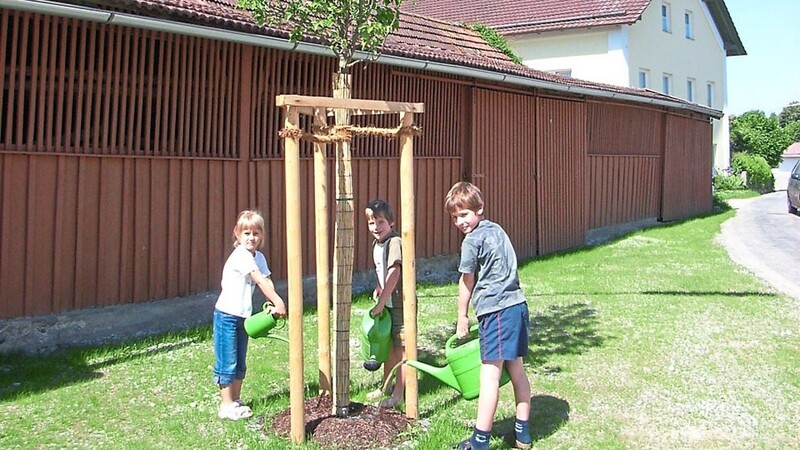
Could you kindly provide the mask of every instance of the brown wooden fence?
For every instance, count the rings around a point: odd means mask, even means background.
[[[221,269],[230,248],[232,223],[239,209],[259,208],[268,223],[266,252],[277,280],[285,278],[285,199],[281,140],[277,137],[283,121],[273,99],[279,94],[327,95],[335,62],[330,58],[1,9],[0,26],[0,319],[187,295],[218,289]],[[460,77],[368,64],[354,74],[353,97],[425,103],[425,113],[416,116],[424,134],[415,139],[416,253],[419,258],[457,253],[461,237],[442,209],[443,198],[452,183],[467,176],[485,191],[488,217],[507,228],[521,259],[583,245],[587,228],[660,215],[670,220],[710,210],[710,127],[706,118],[677,115],[667,111],[549,94]],[[385,198],[399,211],[398,143],[384,138],[357,138],[353,143],[354,194],[358,211],[372,198]],[[311,146],[303,143],[302,197],[304,275],[313,275],[314,239]],[[356,224],[364,233],[356,241],[355,270],[369,270],[369,236],[359,214]],[[362,125],[394,126],[396,118],[364,117]],[[333,160],[329,158],[329,186],[333,186]]]
[[[662,159],[664,132],[664,113],[651,108],[596,102],[588,102],[589,126],[588,161],[586,177],[588,184],[587,201],[588,207],[588,228],[596,228],[640,220],[660,217],[662,174]]]

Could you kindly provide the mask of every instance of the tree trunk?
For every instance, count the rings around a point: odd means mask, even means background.
[[[335,285],[334,298],[334,339],[333,344],[334,356],[333,414],[340,417],[347,417],[349,408],[350,366],[350,350],[349,345],[352,279],[354,251],[354,207],[352,177],[352,168],[349,142],[337,142],[336,147],[336,204],[334,262],[333,276]],[[351,99],[351,75],[341,72],[334,75],[333,98]],[[335,125],[348,125],[350,120],[348,109],[335,110]]]

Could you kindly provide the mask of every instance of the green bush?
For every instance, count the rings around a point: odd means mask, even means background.
[[[521,58],[515,54],[504,37],[491,28],[483,24],[479,23],[472,25],[472,29],[481,35],[486,42],[492,47],[502,52],[513,61],[516,65],[522,65],[523,63]]]
[[[714,188],[718,191],[726,191],[747,190],[743,179],[738,175],[723,172],[714,176]]]
[[[743,153],[735,153],[731,163],[734,174],[740,174],[745,171],[747,175],[746,187],[762,193],[773,191],[774,186],[774,177],[769,165],[763,156]]]

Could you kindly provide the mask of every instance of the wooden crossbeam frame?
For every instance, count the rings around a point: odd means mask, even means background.
[[[301,237],[299,136],[284,137],[287,244],[287,261],[289,324],[291,438],[294,443],[303,443],[305,438],[303,367],[303,345],[302,242]],[[410,133],[400,133],[398,137],[400,145],[400,165],[402,262],[403,266],[402,277],[406,354],[408,359],[417,360],[417,328],[414,177],[413,170],[413,138]],[[316,254],[318,331],[320,366],[320,393],[331,389],[330,366],[330,306],[328,278],[328,238],[327,175],[325,143],[315,142],[314,160],[316,235]],[[415,113],[424,113],[424,104],[370,100],[291,95],[278,95],[275,104],[285,110],[285,128],[298,128],[299,114],[312,116],[317,126],[327,126],[326,118],[337,110],[346,110],[352,115],[381,114],[400,114],[400,128],[413,127]],[[406,370],[406,388],[405,395],[406,415],[413,419],[418,417],[418,388],[416,370],[409,366]]]

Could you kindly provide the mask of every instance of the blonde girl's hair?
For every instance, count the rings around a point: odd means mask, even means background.
[[[240,212],[233,230],[234,247],[239,246],[239,239],[245,230],[257,230],[262,238],[259,242],[259,249],[263,246],[265,231],[265,223],[263,218],[259,212],[250,210],[245,210]]]
[[[459,209],[468,209],[476,212],[484,207],[484,203],[480,189],[476,186],[469,182],[462,181],[454,184],[446,196],[444,206],[446,212],[452,215]]]

